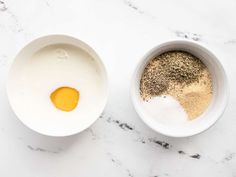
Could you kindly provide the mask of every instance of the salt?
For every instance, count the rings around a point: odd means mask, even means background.
[[[189,121],[188,120],[188,116],[186,112],[185,112],[183,108],[178,101],[171,96],[167,95],[165,96],[159,96],[153,97],[147,101],[143,101],[144,108],[146,111],[150,116],[151,117],[161,123],[170,125],[171,124],[177,124],[185,122]]]

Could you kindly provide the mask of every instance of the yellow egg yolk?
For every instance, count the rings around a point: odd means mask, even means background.
[[[57,89],[50,95],[51,100],[55,107],[63,111],[67,111],[68,112],[73,110],[77,106],[79,99],[80,93],[76,89],[68,87],[61,87]]]

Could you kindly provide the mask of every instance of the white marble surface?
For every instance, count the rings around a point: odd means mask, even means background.
[[[163,177],[167,176],[184,177],[197,177],[202,176],[211,177],[236,177],[236,143],[235,139],[236,133],[236,84],[235,80],[236,72],[236,0],[217,1],[209,0],[190,1],[186,0],[99,0],[0,0],[0,142],[0,177],[7,177],[102,177]],[[42,136],[26,128],[15,116],[8,104],[5,87],[8,70],[16,54],[26,43],[39,36],[52,33],[60,33],[72,35],[85,41],[89,44],[99,53],[107,68],[110,80],[110,95],[108,104],[103,114],[92,127],[80,134],[65,138],[57,138]],[[218,56],[225,68],[230,82],[231,93],[229,105],[223,117],[211,128],[202,134],[188,138],[177,139],[165,137],[152,131],[142,123],[133,109],[129,96],[129,82],[134,68],[142,55],[149,49],[163,41],[178,38],[187,38],[206,45]]]

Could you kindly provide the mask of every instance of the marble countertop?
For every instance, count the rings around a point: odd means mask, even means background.
[[[197,177],[202,176],[211,177],[236,177],[236,110],[236,83],[234,79],[236,75],[236,0],[217,1],[209,0],[188,1],[184,0],[175,1],[171,0],[102,0],[98,1],[90,0],[0,0],[0,138],[1,142],[0,149],[0,176],[7,177],[102,177],[108,176],[113,177]],[[11,110],[7,99],[5,86],[8,70],[16,54],[23,46],[36,37],[54,33],[59,33],[72,35],[88,43],[99,53],[107,68],[110,81],[110,97],[104,112],[92,127],[81,133],[70,137],[60,138],[47,137],[37,134],[26,127],[19,121]],[[228,106],[222,118],[209,130],[197,136],[179,139],[166,137],[156,133],[141,122],[132,105],[129,95],[130,79],[135,66],[143,54],[156,45],[166,40],[183,38],[193,40],[205,45],[218,56],[226,70],[230,84],[231,93]]]

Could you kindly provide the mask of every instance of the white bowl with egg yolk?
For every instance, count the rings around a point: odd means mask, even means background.
[[[45,135],[54,136],[66,136],[75,134],[84,130],[93,124],[102,112],[107,101],[108,95],[108,81],[105,66],[95,51],[89,46],[80,40],[66,35],[49,35],[34,40],[24,47],[17,55],[11,67],[7,83],[7,92],[10,104],[17,117],[28,127],[37,132]]]
[[[220,118],[224,111],[226,107],[228,100],[229,91],[227,79],[224,69],[217,57],[205,47],[197,43],[186,40],[173,40],[161,44],[155,47],[146,53],[141,60],[137,66],[134,72],[133,77],[131,83],[131,98],[135,109],[142,121],[155,131],[167,136],[174,137],[186,137],[198,134],[206,130],[210,127]],[[149,114],[143,105],[143,100],[140,95],[140,80],[144,69],[151,59],[165,52],[175,50],[186,51],[197,57],[205,64],[209,71],[211,75],[213,87],[213,97],[210,104],[206,110],[200,116],[193,120],[178,124],[160,122],[158,118]],[[173,119],[175,119],[175,114],[170,110],[165,113],[168,114],[172,114]]]

